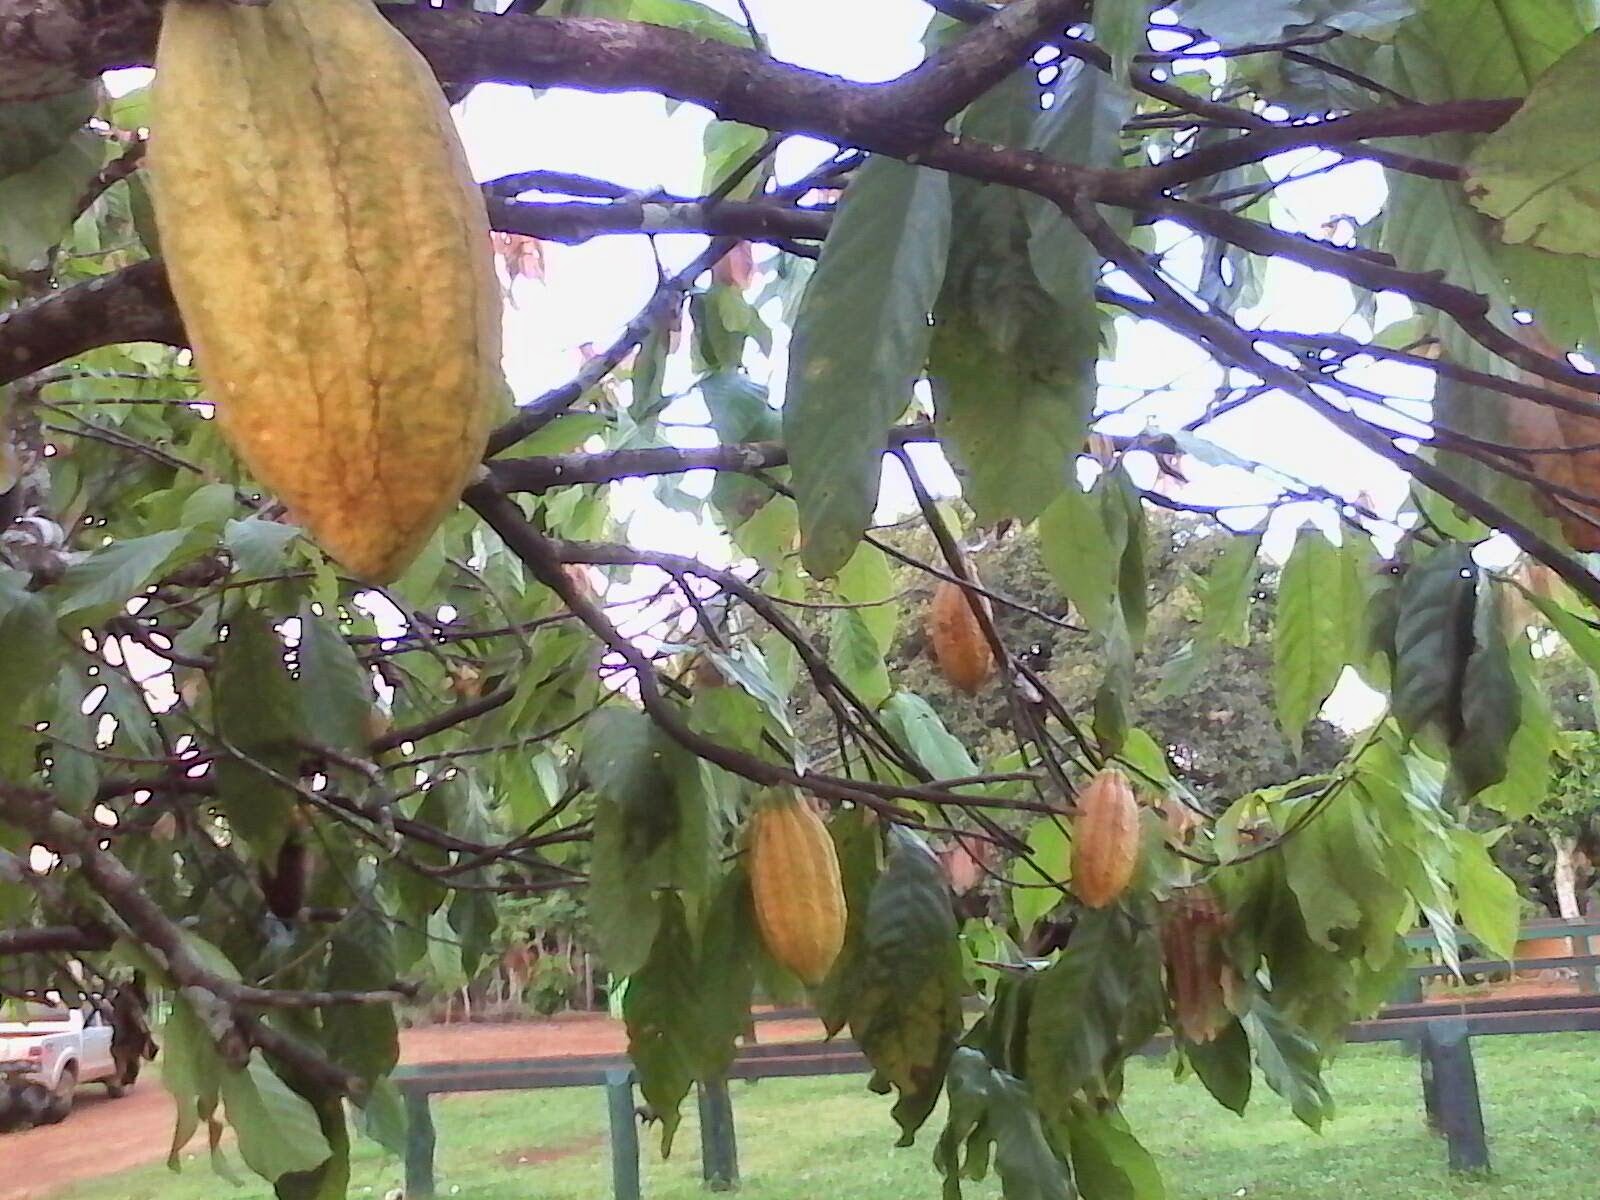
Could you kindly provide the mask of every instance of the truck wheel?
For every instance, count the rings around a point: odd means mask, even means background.
[[[70,1114],[73,1104],[77,1081],[76,1067],[68,1067],[62,1074],[55,1091],[51,1093],[43,1114],[41,1124],[59,1124]]]

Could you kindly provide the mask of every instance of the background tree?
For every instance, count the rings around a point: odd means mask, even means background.
[[[709,113],[693,196],[527,167],[481,184],[507,273],[533,270],[533,240],[675,233],[648,304],[565,384],[500,405],[481,469],[406,573],[382,587],[338,567],[237,464],[191,361],[144,178],[149,97],[103,93],[101,72],[150,62],[162,14],[230,0],[0,0],[0,375],[6,431],[0,608],[0,987],[73,989],[135,965],[175,998],[162,1038],[181,1144],[225,1117],[246,1163],[287,1197],[344,1195],[351,1124],[398,1143],[396,1008],[421,977],[472,978],[496,944],[496,896],[583,890],[597,948],[618,976],[641,1085],[669,1143],[690,1084],[725,1073],[757,980],[784,987],[753,920],[742,833],[753,808],[805,795],[826,810],[849,916],[835,967],[810,996],[831,1030],[851,1029],[908,1140],[946,1097],[934,1160],[953,1196],[993,1158],[1008,1196],[1161,1195],[1159,1175],[1118,1110],[1125,1061],[1165,1027],[1201,1087],[1240,1110],[1258,1077],[1312,1126],[1330,1109],[1320,1066],[1347,1024],[1389,996],[1416,921],[1510,954],[1520,906],[1469,806],[1516,821],[1545,803],[1557,726],[1534,665],[1552,637],[1596,669],[1597,381],[1578,354],[1595,350],[1595,9],[1579,0],[1304,2],[1092,0],[933,0],[922,63],[888,82],[861,84],[786,61],[751,4],[585,0],[508,7],[385,5],[454,99],[478,86],[647,92]],[[959,588],[993,675],[965,741],[892,653],[920,617],[889,564],[902,535],[922,572]],[[394,110],[353,70],[315,130],[238,106],[240,144],[197,148],[248,212],[332,119]],[[972,577],[934,472],[949,464],[981,538],[1026,529],[1060,598],[1026,605]],[[1274,720],[1305,775],[1285,781],[1276,750],[1233,779],[1215,745],[1250,701],[1232,667],[1271,646]],[[1306,733],[1348,667],[1388,697],[1389,711],[1329,768]],[[993,848],[1004,903],[960,921],[925,841],[958,835]],[[327,341],[356,280],[289,295],[255,336]],[[172,266],[194,279],[329,230],[265,225]],[[368,290],[378,342],[417,355],[445,313]],[[394,211],[334,189],[307,199],[309,219],[393,232]],[[706,533],[681,540],[640,519],[640,480]],[[825,752],[796,728],[788,697],[804,680],[831,722]],[[1038,612],[1071,613],[1073,654],[1039,665]],[[1162,535],[1152,512],[1177,505],[1231,531]],[[1133,360],[1190,364],[1156,387],[1113,378]],[[1318,178],[1371,202],[1356,215],[1306,201]],[[412,164],[351,155],[364,198],[390,195],[375,173]],[[873,524],[886,493],[921,527],[914,537]],[[1508,568],[1511,543],[1560,581],[1536,587]],[[1282,570],[1263,588],[1258,536],[1283,536]],[[1336,487],[1307,469],[1340,454],[1365,464]],[[1126,890],[1074,894],[1073,862]],[[411,435],[405,413],[348,447]],[[837,915],[836,897],[809,895],[790,916]],[[391,262],[425,248],[380,237]],[[795,620],[825,610],[825,640]],[[961,998],[988,1001],[968,1030]]]

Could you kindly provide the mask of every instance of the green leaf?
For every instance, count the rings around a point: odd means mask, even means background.
[[[1115,1108],[1100,1111],[1087,1105],[1079,1105],[1067,1123],[1074,1178],[1082,1195],[1100,1200],[1165,1200],[1166,1190],[1153,1157],[1131,1132],[1126,1121]]]
[[[1505,638],[1502,596],[1486,578],[1480,578],[1472,632],[1473,644],[1463,671],[1460,704],[1460,732],[1451,747],[1451,766],[1464,797],[1472,797],[1506,778],[1511,745],[1521,723],[1520,694]]]
[[[873,1089],[886,1092],[891,1085],[900,1093],[893,1113],[902,1130],[901,1144],[907,1146],[938,1100],[945,1070],[961,1028],[961,954],[947,880],[937,859],[915,835],[894,825],[887,831],[888,853],[885,868],[872,889],[862,933],[859,992],[848,1003],[850,1030],[874,1070]]]
[[[329,990],[372,990],[392,987],[399,975],[392,930],[387,918],[364,904],[337,926],[330,941],[326,985]],[[388,1074],[397,1063],[399,1054],[398,1028],[394,1009],[388,1004],[338,1005],[323,1010],[323,1042],[333,1060],[370,1083]]]
[[[703,379],[699,386],[718,439],[724,445],[776,441],[781,438],[781,417],[767,402],[767,389],[744,375],[732,372],[720,372]],[[773,498],[774,492],[765,483],[735,472],[719,472],[712,486],[711,501],[729,528],[735,528],[751,518]]]
[[[1288,1101],[1295,1116],[1312,1129],[1320,1129],[1323,1121],[1333,1114],[1333,1101],[1321,1079],[1321,1059],[1315,1043],[1267,1003],[1259,1000],[1243,1018],[1243,1024],[1264,1079],[1273,1090]]]
[[[25,171],[57,152],[71,135],[85,124],[94,113],[99,99],[97,87],[86,85],[75,90],[35,101],[13,102],[0,105],[0,179]]]
[[[1240,1115],[1244,1113],[1250,1098],[1252,1082],[1250,1044],[1244,1028],[1236,1019],[1229,1023],[1216,1038],[1206,1043],[1183,1042],[1184,1056],[1210,1094],[1223,1106]]]
[[[1005,1200],[1072,1200],[1077,1195],[1070,1173],[1050,1145],[1026,1086],[1014,1077],[993,1067],[979,1051],[963,1046],[954,1051],[948,1071],[948,1119],[934,1152],[934,1162],[945,1178],[944,1196],[949,1200],[962,1200],[962,1178],[981,1180],[986,1177],[991,1153]]]
[[[1104,629],[1109,621],[1118,586],[1118,574],[1126,543],[1126,528],[1110,517],[1103,483],[1087,494],[1070,481],[1040,517],[1038,528],[1040,552],[1051,578],[1071,602],[1084,623],[1094,629]]]
[[[1521,902],[1515,882],[1496,866],[1488,851],[1492,838],[1460,828],[1449,831],[1455,861],[1454,882],[1462,925],[1496,957],[1509,960],[1514,958],[1521,915]]]
[[[747,48],[751,46],[751,35],[742,25],[712,8],[695,0],[631,0],[627,10],[627,19],[684,30],[703,38]]]
[[[1346,663],[1351,660],[1350,615],[1361,608],[1360,581],[1346,557],[1313,528],[1301,528],[1293,550],[1280,575],[1277,593],[1273,646],[1278,719],[1285,736],[1298,753],[1304,728],[1317,714],[1333,690]]]
[[[940,435],[980,521],[1035,518],[1058,493],[1083,443],[1087,418],[1093,404],[1100,318],[1089,289],[1080,289],[1071,308],[1038,284],[1028,250],[1030,198],[1013,189],[958,179],[952,186],[955,225],[964,235],[954,240],[935,316],[928,366]],[[1025,142],[1039,109],[1038,86],[1020,71],[984,95],[962,116],[962,136],[992,144],[1013,145]],[[1031,431],[1028,437],[1014,436],[1021,427]]]
[[[185,530],[169,530],[142,537],[116,540],[68,567],[55,593],[59,598],[56,603],[57,616],[64,622],[86,626],[119,612],[124,604],[181,563],[194,557],[201,547],[189,541]]]
[[[169,1169],[177,1171],[180,1164],[179,1154],[192,1138],[202,1121],[209,1121],[219,1101],[222,1067],[210,1034],[182,996],[175,997],[160,1037],[160,1057],[163,1084],[174,1100],[177,1115],[168,1160]]]
[[[945,174],[876,156],[860,169],[840,206],[795,322],[783,419],[803,537],[803,561],[813,576],[830,577],[848,561],[870,520],[878,499],[881,459],[890,426],[905,408],[924,362],[930,334],[928,322],[944,272],[951,225],[949,184]]]
[[[1350,33],[1372,32],[1407,17],[1419,6],[1418,0],[1381,0],[1353,3],[1348,0],[1186,0],[1175,8],[1182,23],[1200,28],[1222,45],[1277,41],[1290,27],[1324,25]]]
[[[859,606],[855,611],[864,626],[872,635],[881,654],[887,654],[893,646],[898,620],[898,605],[895,601],[896,585],[886,554],[875,546],[861,544],[835,578],[835,589],[841,601]]]
[[[736,1041],[747,1029],[755,981],[755,970],[761,951],[747,873],[742,863],[736,863],[723,879],[708,908],[700,940],[696,974],[699,997],[696,1007],[700,1031],[696,1076],[706,1082],[724,1078],[736,1055]]]
[[[1501,238],[1508,243],[1526,243],[1559,254],[1600,256],[1598,189],[1600,185],[1600,146],[1591,121],[1594,77],[1600,66],[1600,34],[1590,33],[1535,82],[1525,102],[1506,123],[1484,140],[1467,161],[1465,187],[1473,206],[1496,220]]]
[[[5,663],[6,682],[0,689],[0,776],[21,777],[34,770],[35,741],[21,726],[20,717],[31,698],[56,676],[56,665],[61,656],[63,644],[50,609],[40,596],[26,590],[27,576],[0,568],[0,661]]]
[[[1077,59],[1065,63],[1053,90],[1051,106],[1038,115],[1027,146],[1059,161],[1098,168],[1122,165],[1121,129],[1134,110],[1135,96],[1131,89]],[[1054,201],[1035,196],[1028,201],[1029,255],[1039,282],[1071,314],[1092,312],[1093,292],[1103,261]],[[1110,210],[1106,214],[1113,223],[1126,222],[1125,216]]]
[[[1258,555],[1261,541],[1259,534],[1233,536],[1199,584],[1202,606],[1202,615],[1197,640],[1220,642],[1241,647],[1250,644],[1249,619],[1254,589],[1260,566]]]
[[[228,636],[220,648],[213,683],[216,730],[231,751],[220,756],[216,767],[219,805],[233,830],[244,838],[263,861],[272,861],[283,843],[295,792],[270,774],[291,780],[297,775],[303,730],[299,698],[284,662],[283,645],[266,617],[253,609],[237,608],[229,619]]]
[[[960,741],[950,733],[931,706],[920,696],[904,691],[896,693],[882,705],[881,715],[885,725],[935,779],[961,778],[978,774],[977,764]]]
[[[1396,658],[1393,683],[1393,712],[1402,730],[1411,737],[1431,727],[1439,728],[1447,741],[1453,741],[1460,728],[1460,706],[1465,668],[1472,649],[1477,570],[1472,561],[1470,548],[1458,544],[1440,548],[1408,569],[1401,587],[1399,614],[1395,634]]]
[[[1012,867],[1011,878],[1019,885],[1010,891],[1012,910],[1021,934],[1025,936],[1040,919],[1058,906],[1064,897],[1061,887],[1071,880],[1071,841],[1063,819],[1055,816],[1042,816],[1034,822],[1027,837],[1028,856],[1018,856]]]
[[[333,621],[316,615],[307,608],[300,612],[299,673],[298,687],[304,714],[304,725],[320,744],[365,755],[368,738],[368,726],[375,700],[370,679],[350,646],[344,640]]]
[[[1166,1003],[1161,981],[1161,951],[1152,928],[1117,908],[1083,911],[1065,951],[1039,978],[1027,1035],[1027,1072],[1042,1112],[1049,1122],[1067,1121],[1077,1096],[1114,1098],[1119,1089],[1122,1064],[1154,1036],[1164,1016]]]
[[[885,662],[883,649],[875,633],[859,609],[837,609],[832,615],[829,643],[829,663],[848,687],[869,706],[876,706],[889,696],[892,686]]]
[[[846,903],[846,934],[841,952],[828,977],[814,993],[816,1008],[829,1037],[836,1035],[849,1022],[850,1008],[860,993],[866,973],[866,918],[871,897],[880,872],[877,836],[874,827],[868,824],[863,809],[853,809],[833,817],[828,826],[840,866],[841,881]]]
[[[78,205],[104,161],[104,141],[94,133],[80,132],[27,168],[0,178],[0,268],[12,274],[42,269],[46,265],[50,251],[69,234]]]
[[[271,576],[283,571],[288,550],[301,532],[297,526],[251,517],[244,520],[229,520],[224,528],[222,539],[240,575],[247,579]]]
[[[312,1171],[333,1154],[312,1104],[290,1089],[255,1053],[244,1070],[224,1072],[220,1080],[220,1093],[229,1123],[236,1133],[240,1154],[248,1166],[260,1176],[272,1182],[291,1172]]]
[[[685,967],[694,961],[694,951],[681,901],[672,893],[665,893],[661,901],[659,926],[644,965],[630,974],[623,1000],[623,1012],[628,1034],[628,1052],[637,1072],[641,1093],[662,1126],[662,1156],[669,1156],[679,1123],[681,1103],[694,1082],[697,1003],[694,973]]]
[[[1148,47],[1147,26],[1149,18],[1150,0],[1100,0],[1094,11],[1095,41],[1110,53],[1112,58],[1112,77],[1120,84],[1126,84],[1133,57]]]

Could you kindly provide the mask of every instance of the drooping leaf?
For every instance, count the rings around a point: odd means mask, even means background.
[[[1393,686],[1393,710],[1402,730],[1410,737],[1435,726],[1449,743],[1460,733],[1463,676],[1473,647],[1473,625],[1476,596],[1476,572],[1468,547],[1455,545],[1441,548],[1410,568],[1402,584],[1395,638],[1396,657]]]
[[[1305,725],[1316,716],[1337,683],[1344,665],[1351,660],[1350,615],[1361,607],[1360,582],[1349,560],[1315,529],[1303,528],[1281,573],[1277,591],[1273,642],[1278,719],[1285,736],[1298,751]]]
[[[298,648],[299,668],[299,690],[304,710],[305,727],[322,744],[363,755],[369,738],[368,727],[374,703],[372,687],[366,671],[332,622],[306,610],[300,614],[301,636]]]
[[[1159,1170],[1149,1151],[1141,1144],[1117,1109],[1079,1104],[1067,1123],[1074,1177],[1081,1194],[1106,1200],[1165,1200],[1166,1190]]]
[[[881,461],[889,428],[911,399],[911,388],[923,365],[930,333],[928,322],[943,275],[950,235],[949,181],[942,173],[876,157],[861,168],[841,204],[795,321],[783,422],[802,528],[804,562],[814,576],[831,577],[848,561],[869,521],[877,501]]]
[[[1320,1129],[1322,1122],[1333,1114],[1333,1101],[1321,1078],[1321,1059],[1315,1043],[1268,1004],[1259,1001],[1242,1019],[1263,1078],[1272,1089],[1288,1101],[1297,1118],[1313,1129]]]
[[[1026,1086],[1006,1072],[994,1068],[980,1052],[965,1046],[955,1049],[948,1071],[949,1117],[934,1152],[934,1162],[945,1178],[944,1196],[949,1200],[962,1200],[962,1179],[986,1179],[991,1156],[1006,1200],[1074,1200],[1077,1194],[1069,1171],[1051,1147]]]
[[[679,1122],[681,1102],[694,1083],[697,1005],[693,971],[685,969],[695,958],[682,904],[674,894],[666,893],[661,900],[659,924],[645,963],[630,974],[622,1005],[628,1033],[628,1053],[637,1070],[641,1094],[661,1124],[662,1154],[669,1155]]]
[[[1206,1089],[1220,1104],[1238,1114],[1243,1114],[1248,1104],[1252,1086],[1250,1043],[1243,1026],[1236,1020],[1229,1023],[1218,1036],[1206,1043],[1184,1043],[1183,1054]]]
[[[34,101],[8,103],[0,106],[0,179],[25,171],[60,149],[63,143],[93,115],[98,99],[96,88],[86,85],[72,91]]]
[[[1488,852],[1488,844],[1483,835],[1464,829],[1456,829],[1449,832],[1455,860],[1454,882],[1462,923],[1471,935],[1482,943],[1494,956],[1508,960],[1514,958],[1522,906],[1515,882],[1496,866]]]
[[[243,837],[264,862],[275,859],[286,833],[294,798],[293,784],[305,738],[299,699],[284,662],[283,645],[264,613],[241,607],[229,618],[227,639],[222,643],[213,680],[216,727],[228,750],[216,765],[219,804],[234,831]]]
[[[235,1130],[241,1156],[250,1168],[265,1179],[275,1180],[288,1173],[314,1170],[333,1153],[312,1104],[290,1089],[256,1053],[243,1070],[223,1072],[220,1082],[220,1093],[230,1126]]]
[[[0,178],[0,265],[12,274],[44,268],[50,251],[68,235],[79,202],[104,161],[105,142],[96,134],[80,131],[26,168]]]
[[[1498,221],[1501,239],[1511,243],[1527,243],[1555,253],[1600,257],[1600,237],[1596,236],[1597,190],[1600,186],[1600,142],[1595,139],[1589,117],[1593,78],[1600,67],[1600,34],[1590,33],[1536,80],[1525,102],[1501,128],[1489,135],[1468,160],[1465,188],[1475,207]]]
[[[946,1067],[961,1027],[960,997],[962,986],[960,950],[948,883],[938,860],[915,835],[895,825],[888,832],[888,853],[884,869],[873,887],[861,933],[860,988],[848,1004],[850,1030],[873,1068],[873,1089],[899,1091],[893,1113],[902,1130],[901,1145],[908,1145],[938,1100]]]
[[[1472,797],[1506,778],[1511,745],[1522,721],[1520,693],[1503,629],[1505,624],[1501,592],[1480,578],[1473,621],[1472,646],[1463,670],[1460,704],[1460,731],[1451,748],[1451,765],[1463,796]]]

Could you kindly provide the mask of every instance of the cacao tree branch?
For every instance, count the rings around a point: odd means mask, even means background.
[[[54,952],[75,953],[108,951],[114,943],[113,934],[103,927],[78,925],[74,926],[53,926],[0,930],[0,958],[10,955]]]

